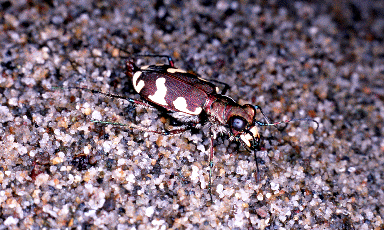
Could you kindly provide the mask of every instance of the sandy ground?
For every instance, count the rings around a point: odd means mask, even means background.
[[[383,139],[384,121],[384,25],[382,1],[367,1],[365,5],[356,1],[325,2],[310,4],[304,2],[260,1],[253,3],[229,1],[94,1],[2,1],[0,7],[1,74],[0,85],[0,229],[63,229],[67,227],[81,229],[383,229],[384,203],[384,143]],[[319,122],[318,130],[313,122],[293,122],[278,127],[261,127],[263,141],[259,152],[260,181],[255,180],[256,164],[252,154],[223,135],[215,140],[212,203],[208,192],[208,159],[209,137],[201,130],[170,137],[147,133],[126,126],[108,125],[92,122],[98,120],[139,125],[152,130],[161,130],[167,120],[159,111],[133,107],[128,101],[66,87],[82,87],[139,99],[125,74],[124,63],[133,53],[167,54],[173,56],[177,67],[196,72],[205,78],[224,82],[232,86],[227,95],[241,104],[249,103],[259,105],[273,122],[294,118],[311,118]],[[164,64],[164,59],[138,60],[140,65],[147,61]]]

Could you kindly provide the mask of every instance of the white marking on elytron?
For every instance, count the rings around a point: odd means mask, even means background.
[[[142,73],[141,71],[139,71],[135,72],[135,73],[132,80],[134,85],[136,85],[138,79]]]
[[[216,93],[219,93],[220,90],[219,87],[215,87]]]
[[[137,93],[141,93],[140,92],[145,85],[144,81],[142,80],[141,79],[135,87],[134,87]]]
[[[172,68],[168,68],[167,71],[169,73],[187,73],[187,71],[183,70],[184,69]]]
[[[173,100],[173,104],[177,110],[190,114],[197,115],[201,113],[202,109],[201,107],[197,107],[194,112],[187,109],[187,104],[186,99],[182,97],[178,97],[174,102]]]
[[[254,126],[249,130],[253,135],[253,137],[248,133],[244,133],[241,135],[240,136],[241,140],[249,147],[251,147],[251,145],[250,141],[254,139],[252,138],[255,137],[256,139],[260,137],[259,136],[258,130],[256,126]]]
[[[133,78],[132,82],[133,82],[134,89],[135,89],[137,93],[140,93],[141,89],[145,86],[145,82],[142,80],[141,79],[138,83],[137,81],[139,77],[140,77],[142,73],[141,71],[137,71],[134,75]]]
[[[159,104],[161,105],[168,106],[167,101],[166,103],[165,98],[167,91],[167,89],[165,85],[166,79],[164,78],[158,78],[156,81],[156,91],[154,95],[149,95],[148,98],[154,102]]]

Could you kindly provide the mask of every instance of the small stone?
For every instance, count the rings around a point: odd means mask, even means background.
[[[85,108],[83,111],[84,114],[86,115],[90,115],[92,111],[92,109],[90,108]]]
[[[154,208],[151,206],[147,208],[145,212],[145,214],[147,217],[151,217],[154,213]]]
[[[92,113],[92,119],[95,120],[100,120],[98,121],[102,120],[102,116],[100,112],[96,110],[93,112]],[[90,108],[85,109],[88,110],[88,109],[91,110]],[[88,113],[88,111],[85,112]]]
[[[56,157],[52,159],[52,164],[55,165],[59,164],[63,162],[63,159],[59,157]]]

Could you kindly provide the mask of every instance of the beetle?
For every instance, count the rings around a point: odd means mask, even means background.
[[[193,129],[199,129],[205,127],[209,130],[210,141],[209,168],[209,192],[212,202],[212,194],[211,190],[212,184],[213,152],[213,142],[219,134],[224,134],[228,135],[230,140],[240,142],[248,151],[253,151],[257,170],[257,179],[259,176],[259,170],[256,152],[259,148],[261,139],[260,137],[259,126],[276,126],[283,123],[288,123],[292,121],[305,120],[314,121],[317,125],[318,122],[309,118],[293,119],[272,123],[270,121],[259,106],[250,104],[240,105],[228,96],[224,95],[229,88],[228,84],[213,80],[209,81],[202,78],[196,74],[182,69],[176,68],[171,57],[167,55],[161,55],[148,54],[144,55],[135,55],[139,57],[158,57],[167,58],[168,64],[147,65],[139,67],[135,64],[134,59],[130,58],[126,63],[126,75],[131,79],[134,90],[141,96],[142,100],[137,100],[123,96],[87,89],[76,87],[69,87],[88,91],[126,100],[134,104],[150,108],[164,108],[169,114],[169,115],[182,123],[181,128],[159,131],[147,129],[134,124],[126,125],[118,123],[99,121],[92,121],[100,123],[129,126],[129,128],[166,135],[171,135],[178,134]],[[258,110],[266,122],[256,120]],[[213,83],[219,83],[224,85],[222,91]]]
[[[168,64],[149,65],[138,67],[132,58],[126,62],[126,74],[132,81],[134,90],[140,95],[144,102],[138,101],[131,99],[131,102],[150,107],[152,106],[164,108],[173,117],[184,124],[184,128],[161,132],[151,131],[166,135],[175,134],[186,131],[193,128],[200,128],[207,126],[210,138],[210,145],[209,164],[210,168],[209,177],[209,191],[212,199],[211,188],[212,184],[213,150],[213,140],[220,134],[224,134],[228,135],[230,140],[239,141],[247,149],[254,152],[257,170],[257,177],[259,177],[259,170],[256,153],[260,145],[260,137],[259,126],[275,126],[282,123],[286,123],[296,120],[311,120],[306,118],[302,119],[293,119],[275,123],[271,123],[259,106],[249,104],[241,105],[237,103],[230,97],[224,95],[229,87],[227,84],[216,81],[210,81],[200,78],[200,76],[182,69],[176,68],[171,57],[166,55],[139,55],[137,56],[163,57],[168,59]],[[256,120],[258,110],[264,118],[265,122]],[[221,92],[213,82],[224,84],[225,86]]]
[[[134,89],[143,99],[151,105],[159,106],[166,109],[172,117],[184,123],[188,123],[186,130],[192,127],[199,128],[203,125],[209,125],[211,139],[215,139],[218,133],[223,133],[228,134],[231,140],[241,141],[247,148],[254,149],[259,146],[260,136],[257,125],[263,126],[270,125],[269,119],[265,116],[260,107],[248,104],[244,105],[240,105],[231,98],[220,93],[218,87],[211,82],[201,78],[196,74],[175,67],[171,57],[161,55],[159,56],[168,58],[169,64],[152,65],[137,67],[132,59],[126,62],[127,69],[126,74],[131,78]],[[268,123],[264,123],[256,120],[256,111],[259,110]],[[226,91],[227,85],[222,91]],[[171,130],[168,134],[172,134]]]

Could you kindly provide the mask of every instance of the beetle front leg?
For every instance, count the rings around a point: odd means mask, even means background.
[[[209,160],[209,168],[210,166],[209,175],[209,181],[208,190],[210,195],[211,203],[213,203],[212,192],[212,177],[213,161],[213,140],[214,138],[212,134],[211,133],[210,144],[210,148],[209,146],[210,151]]]

